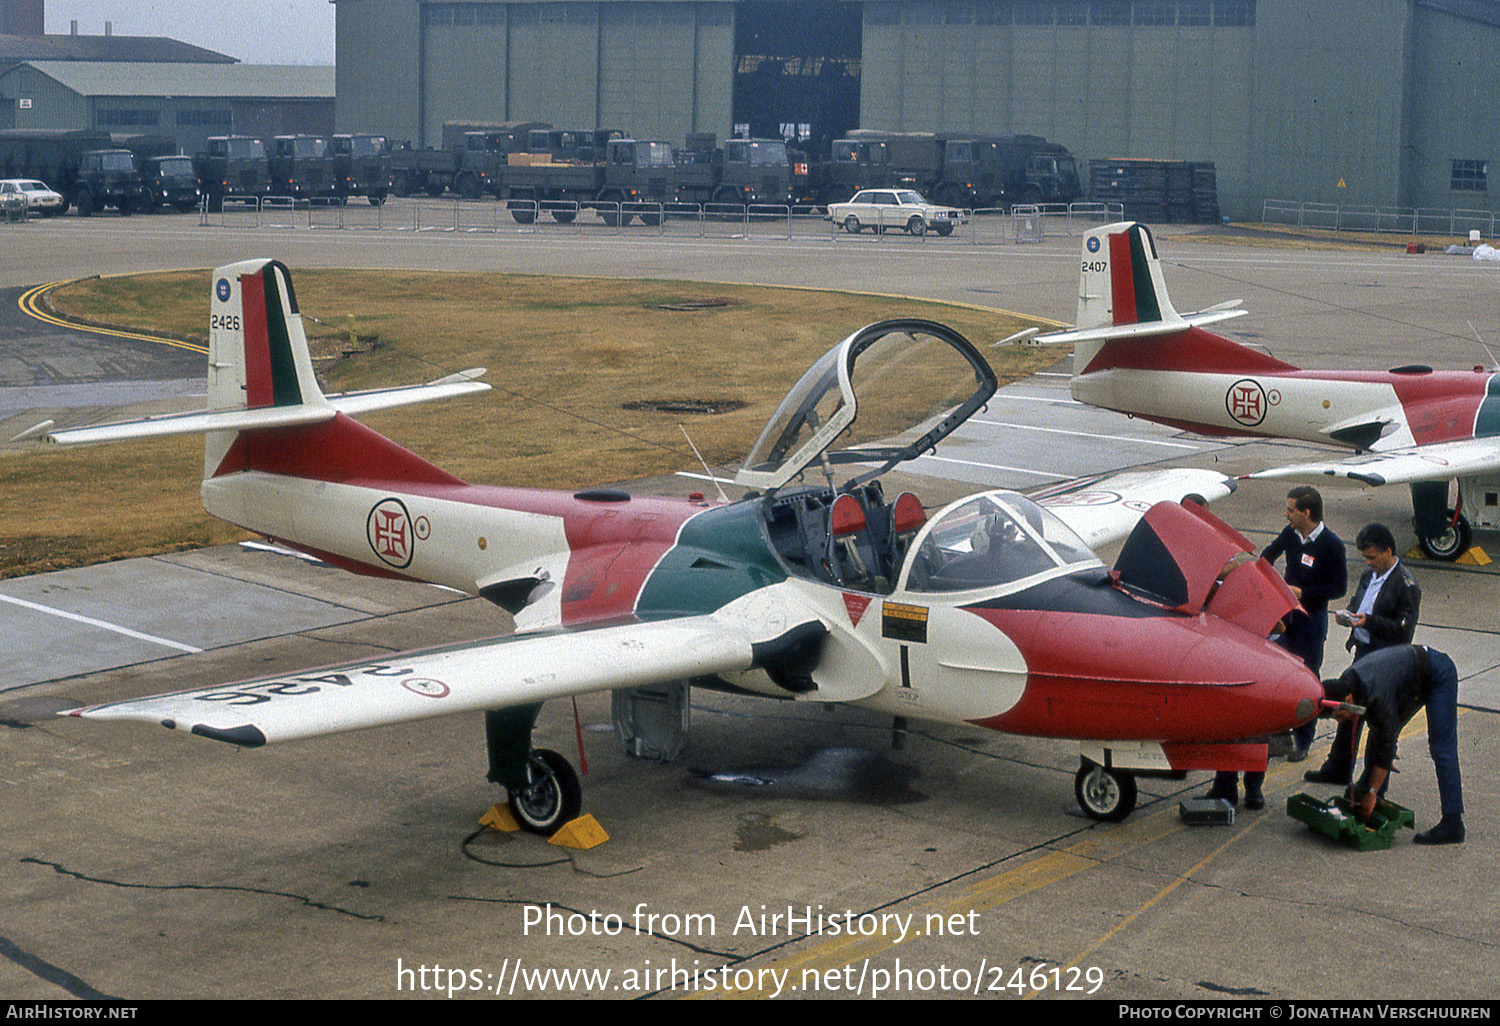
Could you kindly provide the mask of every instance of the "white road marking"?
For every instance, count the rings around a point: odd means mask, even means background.
[[[1121,436],[1043,427],[998,421],[974,419],[971,423],[1025,430],[1045,432],[1123,442],[1166,446],[1197,451],[1201,447],[1189,444],[1164,441],[1132,436]]]
[[[201,653],[203,649],[132,630],[124,627],[84,616],[5,595],[0,595],[0,600],[35,611],[71,620],[110,631],[140,640],[190,653]]]

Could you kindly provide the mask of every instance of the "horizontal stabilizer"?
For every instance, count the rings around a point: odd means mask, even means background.
[[[425,384],[328,395],[327,400],[335,409],[351,416],[373,411],[488,391],[491,385],[474,379],[485,373],[485,368],[475,368]]]
[[[1268,469],[1243,476],[1250,479],[1286,479],[1314,481],[1331,477],[1344,478],[1371,486],[1447,480],[1470,475],[1500,471],[1500,438],[1477,438],[1363,455],[1339,460],[1317,461]]]
[[[333,419],[337,411],[329,406],[299,405],[295,406],[186,412],[86,427],[57,430],[51,429],[39,434],[25,433],[28,437],[39,437],[45,442],[68,445],[133,440],[221,430],[249,430],[284,427],[322,422]]]
[[[51,421],[42,422],[11,441],[39,438],[45,442],[68,445],[143,439],[222,430],[245,431],[313,424],[331,420],[340,412],[351,415],[487,391],[492,386],[472,379],[485,371],[477,369],[426,384],[329,395],[325,401],[299,405],[201,411],[159,415],[135,420],[78,428],[56,430]]]
[[[1102,342],[1119,339],[1138,339],[1173,335],[1194,327],[1201,327],[1246,315],[1248,311],[1241,309],[1216,309],[1185,315],[1174,319],[1116,325],[1080,330],[1073,330],[1036,335],[1018,344],[1036,346]]]

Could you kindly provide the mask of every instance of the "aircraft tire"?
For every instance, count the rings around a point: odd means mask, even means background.
[[[581,809],[582,792],[578,776],[568,761],[557,752],[546,749],[534,749],[528,758],[527,773],[531,786],[509,794],[508,805],[513,815],[522,828],[530,832],[549,837],[569,821],[577,817]]]
[[[1075,797],[1088,818],[1109,822],[1123,821],[1134,809],[1138,797],[1134,775],[1085,762],[1080,768],[1075,778]]]
[[[1468,551],[1472,543],[1472,530],[1467,518],[1460,513],[1455,516],[1454,511],[1449,510],[1447,514],[1447,523],[1442,531],[1434,535],[1418,537],[1420,547],[1428,557],[1439,560],[1454,561]]]

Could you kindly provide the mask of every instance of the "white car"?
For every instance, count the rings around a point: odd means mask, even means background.
[[[20,179],[0,179],[0,197],[11,195],[18,195],[22,197],[29,213],[36,213],[46,216],[54,216],[63,212],[67,205],[63,196],[47,187],[44,183],[38,180]]]
[[[852,234],[856,234],[865,228],[880,232],[890,229],[903,229],[912,235],[923,235],[930,229],[943,236],[950,235],[956,226],[967,222],[962,210],[930,204],[918,192],[908,189],[868,189],[857,192],[849,202],[829,204],[827,217],[837,226]]]

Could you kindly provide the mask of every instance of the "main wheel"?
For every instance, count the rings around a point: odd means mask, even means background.
[[[858,234],[861,230],[861,225],[857,216],[852,214],[847,216],[843,222],[843,229],[850,234]]]
[[[536,749],[529,754],[527,768],[528,786],[509,795],[508,805],[517,822],[527,831],[550,837],[562,826],[578,816],[581,809],[581,786],[575,771],[564,757],[552,750]]]
[[[1472,543],[1472,530],[1467,518],[1449,509],[1443,530],[1436,534],[1428,536],[1419,536],[1418,540],[1423,552],[1431,558],[1448,561],[1455,561],[1470,548]]]
[[[1080,768],[1075,778],[1075,797],[1086,815],[1094,819],[1110,822],[1121,822],[1133,811],[1137,798],[1136,783],[1132,775],[1085,762]]]

